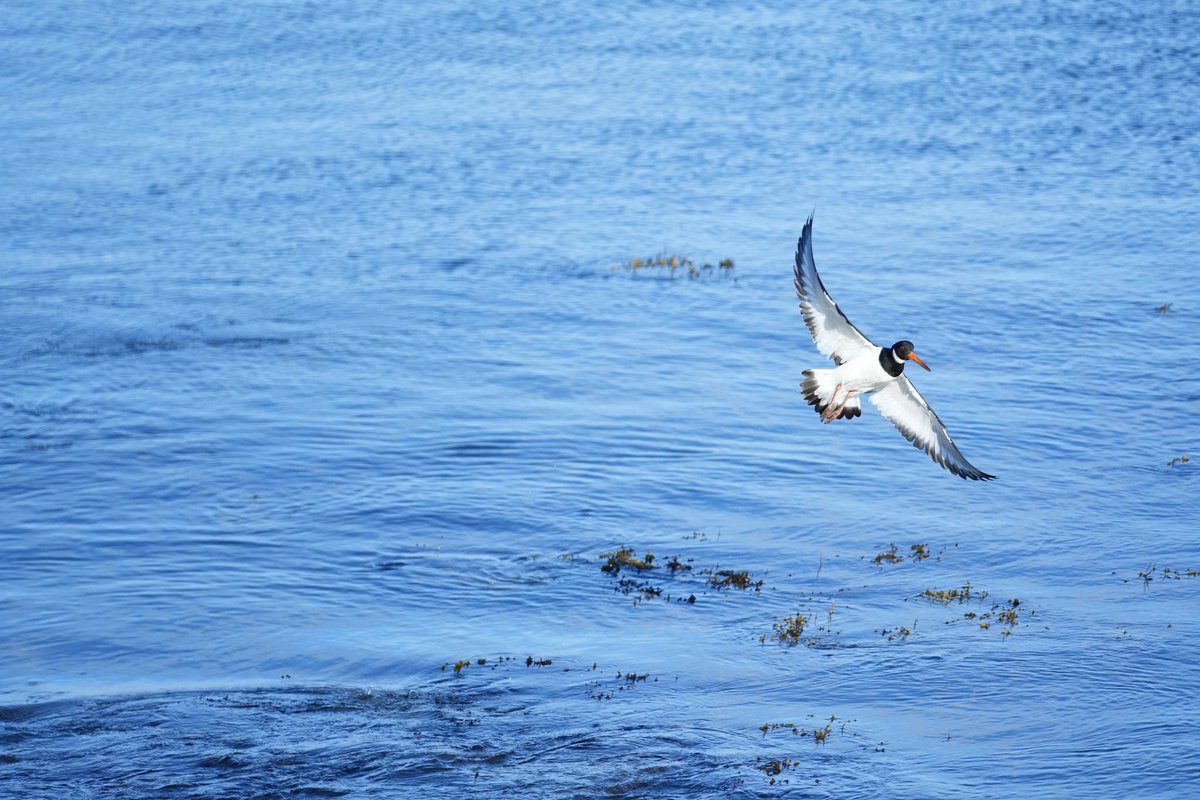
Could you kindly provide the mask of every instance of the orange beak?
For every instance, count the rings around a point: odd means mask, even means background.
[[[907,358],[914,361],[927,371],[932,371],[914,352],[909,354]]]

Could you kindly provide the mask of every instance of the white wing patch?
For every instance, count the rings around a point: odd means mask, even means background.
[[[978,480],[991,480],[996,477],[983,472],[972,466],[958,449],[941,421],[906,376],[902,376],[893,382],[869,395],[869,399],[880,411],[916,448],[924,450],[934,461],[954,474],[967,479]]]
[[[812,337],[819,351],[838,365],[850,360],[863,349],[877,347],[851,323],[826,291],[816,269],[813,257],[811,236],[812,220],[811,215],[805,225],[798,243],[795,259],[795,285],[804,319]]]

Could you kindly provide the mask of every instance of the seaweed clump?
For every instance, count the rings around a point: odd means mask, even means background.
[[[765,723],[758,728],[763,732],[764,739],[769,733],[776,731],[789,731],[795,736],[812,738],[815,745],[824,745],[833,731],[833,724],[838,718],[832,714],[826,723],[819,727],[815,724],[809,729],[791,722],[773,723]],[[799,768],[802,763],[800,759],[787,757],[777,758],[759,759],[754,766],[767,776],[771,785],[775,785],[777,777],[786,772]],[[839,732],[844,735],[847,722],[842,721]]]
[[[754,577],[747,570],[719,569],[715,567],[695,568],[694,559],[673,555],[661,560],[648,550],[640,557],[632,547],[621,547],[609,552],[601,553],[601,571],[617,579],[614,591],[634,596],[634,604],[661,597],[669,601],[673,595],[664,594],[664,585],[679,589],[674,599],[678,602],[696,604],[696,596],[694,578],[703,578],[705,589],[721,591],[735,589],[761,592],[766,580]]]
[[[623,547],[609,553],[600,554],[605,561],[601,567],[602,571],[618,578],[615,590],[627,595],[635,595],[634,604],[663,595],[661,587],[639,578],[621,577],[622,569],[633,569],[637,574],[655,569],[655,556],[648,551],[640,560],[632,548]],[[668,561],[668,566],[674,573],[675,567]],[[672,562],[678,562],[675,557]]]
[[[905,556],[899,553],[896,543],[891,543],[888,549],[878,553],[872,558],[872,563],[879,565],[886,563],[895,564],[905,562]],[[932,555],[926,543],[918,543],[910,546],[910,553],[909,558],[914,561],[924,561]]]
[[[995,625],[1004,637],[1009,636],[1018,624],[1022,611],[1033,617],[1037,610],[1028,609],[1019,598],[1011,598],[1007,601],[995,602],[986,610],[964,612],[959,619],[947,620],[947,624],[961,620],[976,623],[981,630],[989,630]],[[961,604],[973,599],[982,606],[988,595],[986,591],[976,590],[967,580],[962,587],[940,590],[926,588],[920,596],[933,602],[948,606],[953,603]]]
[[[765,723],[759,728],[765,738],[769,732],[781,730],[790,730],[792,734],[803,737],[811,736],[816,744],[824,744],[833,729],[832,724],[837,718],[832,714],[825,726],[820,728],[807,729],[790,722],[778,723]]]
[[[686,271],[688,279],[697,279],[710,274],[731,274],[735,266],[732,258],[722,258],[715,267],[712,263],[704,262],[697,264],[693,258],[672,252],[667,252],[643,258],[635,257],[624,261],[612,267],[612,271],[622,271],[638,274],[642,272],[654,272],[658,274],[667,274],[672,280],[680,276]]]
[[[622,568],[627,567],[640,571],[653,569],[654,554],[647,552],[640,560],[636,556],[635,551],[631,548],[623,547],[613,552],[601,554],[601,558],[607,560],[601,567],[602,571],[614,575],[619,574]]]
[[[760,592],[765,582],[763,579],[753,580],[747,571],[723,570],[717,570],[709,574],[706,582],[708,586],[718,589],[736,588],[742,590],[753,588],[756,593]]]
[[[911,634],[912,630],[905,626],[898,626],[893,629],[884,629],[880,631],[881,635],[889,642],[906,640]]]
[[[1165,567],[1158,569],[1156,565],[1152,565],[1142,570],[1139,570],[1137,577],[1142,580],[1144,589],[1148,589],[1150,583],[1157,578],[1164,580],[1181,580],[1184,578],[1200,577],[1200,570],[1194,569],[1181,570]],[[1124,582],[1128,582],[1127,578]]]
[[[601,680],[588,684],[586,691],[588,696],[600,701],[611,700],[621,692],[631,691],[639,684],[648,683],[651,676],[649,672],[643,673],[623,672],[617,671],[612,683]],[[654,678],[652,682],[657,682],[659,678]]]
[[[977,592],[973,595],[973,591],[970,581],[966,581],[963,586],[944,590],[938,590],[927,588],[921,592],[921,596],[931,601],[946,605],[956,602],[962,603],[974,597],[981,602],[986,596],[987,592]]]
[[[873,564],[880,565],[885,562],[894,564],[899,563],[904,561],[904,557],[898,554],[896,544],[892,543],[888,550],[878,553],[873,559]]]
[[[794,615],[782,618],[773,624],[772,639],[789,646],[794,646],[800,643],[806,626],[809,622],[809,617],[799,612]],[[765,640],[765,636],[760,637],[760,642]]]

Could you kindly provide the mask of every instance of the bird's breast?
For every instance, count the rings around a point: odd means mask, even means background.
[[[890,383],[896,379],[884,370],[874,352],[869,352],[845,363],[837,368],[837,379],[847,391],[866,392],[876,390]]]

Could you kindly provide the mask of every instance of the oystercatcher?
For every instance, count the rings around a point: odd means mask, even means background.
[[[958,449],[941,421],[903,372],[907,362],[912,361],[928,371],[932,370],[916,355],[911,341],[901,340],[887,348],[876,345],[852,324],[825,290],[814,263],[811,238],[812,220],[810,215],[802,231],[795,258],[795,285],[805,321],[818,350],[838,366],[833,369],[804,370],[801,387],[806,399],[827,423],[837,419],[851,419],[861,415],[860,399],[865,394],[878,409],[916,448],[924,450],[939,465],[964,479],[991,480],[996,477],[973,467]]]

